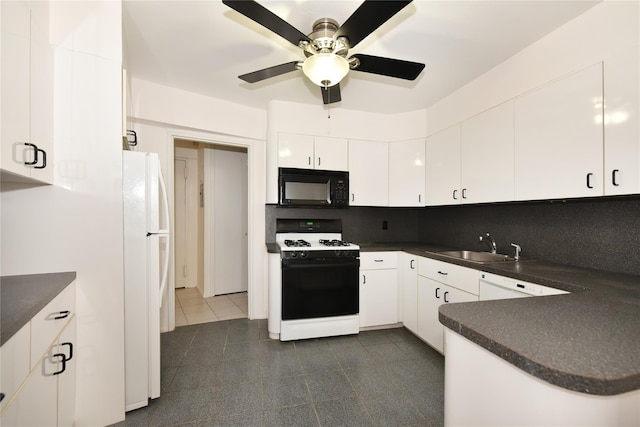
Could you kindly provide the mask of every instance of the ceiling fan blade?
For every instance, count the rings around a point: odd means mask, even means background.
[[[300,40],[311,41],[307,36],[285,21],[264,7],[252,0],[222,0],[224,4],[266,28],[279,35],[298,47]]]
[[[253,83],[283,74],[294,71],[300,68],[298,66],[298,61],[293,61],[291,62],[282,64],[260,70],[242,75],[238,76],[241,79],[249,83]]]
[[[365,0],[360,6],[342,25],[336,33],[335,37],[339,37],[343,36],[348,38],[350,49],[355,46],[380,26],[410,3],[412,0],[393,1],[371,0]]]
[[[382,75],[409,80],[415,80],[425,67],[425,64],[401,60],[374,56],[359,54],[351,56],[358,59],[359,65],[352,70],[359,71]]]
[[[329,104],[342,101],[341,100],[340,87],[339,83],[335,85],[330,87],[321,87],[321,91],[323,98],[323,104]]]

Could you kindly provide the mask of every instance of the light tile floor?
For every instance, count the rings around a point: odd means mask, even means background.
[[[176,326],[183,326],[217,321],[243,318],[247,318],[248,308],[248,299],[247,292],[243,292],[212,297],[207,298],[203,298],[195,286],[194,288],[186,288],[176,289],[175,293],[176,297],[175,312],[175,316]]]

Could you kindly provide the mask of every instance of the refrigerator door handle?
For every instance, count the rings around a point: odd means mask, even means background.
[[[160,284],[159,297],[159,304],[162,308],[163,295],[168,281],[168,270],[170,258],[169,255],[169,234],[163,234],[158,236],[161,238],[165,238],[167,243],[164,258],[164,262]]]
[[[159,229],[157,233],[164,233],[169,234],[170,230],[169,223],[170,225],[169,214],[169,207],[168,196],[166,187],[161,170],[158,167],[158,172],[159,176],[158,176],[161,193],[161,201],[162,205],[163,213],[166,223],[166,229]]]

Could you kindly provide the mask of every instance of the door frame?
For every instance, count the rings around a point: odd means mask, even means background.
[[[163,157],[167,158],[167,187],[169,191],[171,226],[175,230],[175,205],[173,185],[174,185],[175,139],[196,141],[201,143],[246,148],[248,166],[247,170],[248,198],[247,202],[248,220],[247,235],[248,265],[248,319],[266,318],[267,308],[267,285],[260,287],[260,283],[267,284],[266,273],[266,256],[263,250],[264,243],[264,236],[258,241],[259,237],[265,235],[265,218],[263,206],[266,202],[265,189],[258,188],[258,183],[264,183],[265,169],[265,140],[247,138],[181,129],[166,129],[167,149]],[[161,316],[161,327],[165,330],[171,331],[175,329],[175,292],[168,292],[163,304]],[[167,285],[167,289],[174,289],[175,248],[173,237],[171,243],[170,278],[172,282]]]

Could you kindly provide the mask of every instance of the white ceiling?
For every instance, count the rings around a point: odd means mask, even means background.
[[[342,101],[330,107],[381,113],[396,113],[426,108],[492,68],[533,42],[595,5],[598,1],[565,0],[447,1],[415,0],[351,50],[349,54],[360,53],[426,63],[426,68],[414,82],[355,71],[351,71],[341,84]],[[300,49],[222,4],[221,0],[179,1],[124,0],[123,12],[125,64],[130,76],[264,110],[271,99],[311,104],[322,104],[320,89],[308,81],[300,70],[249,85],[236,77],[242,74],[304,58]],[[314,21],[322,17],[330,17],[342,24],[357,8],[362,1],[342,0],[309,1],[303,0],[259,0],[261,4],[307,35]]]

